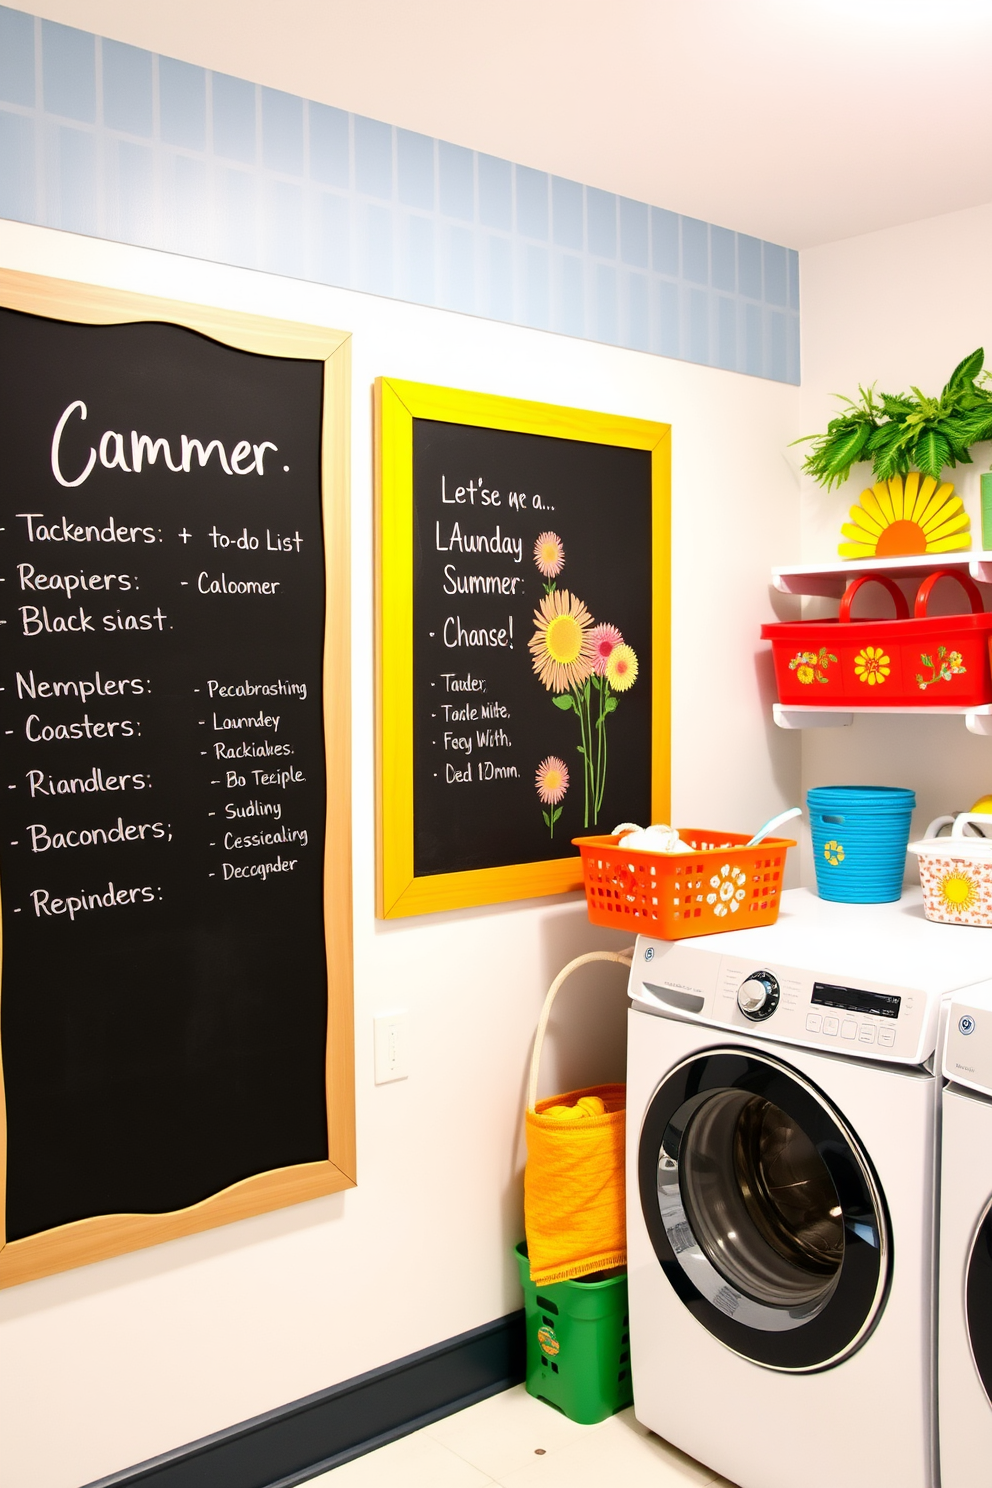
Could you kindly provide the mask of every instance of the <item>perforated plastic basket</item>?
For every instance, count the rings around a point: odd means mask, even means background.
[[[589,918],[592,923],[671,940],[775,923],[778,914],[787,849],[797,845],[793,839],[768,838],[756,847],[746,847],[748,835],[702,829],[678,828],[680,837],[693,848],[692,854],[664,854],[622,849],[615,836],[597,836],[572,839],[581,854]]]
[[[632,1404],[627,1281],[626,1270],[537,1286],[531,1280],[526,1244],[522,1242],[514,1249],[525,1299],[527,1391],[580,1424],[595,1424]]]

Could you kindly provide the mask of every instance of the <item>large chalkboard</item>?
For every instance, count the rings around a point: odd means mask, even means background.
[[[395,587],[400,559],[386,542],[382,556],[384,712],[396,705],[384,680],[407,633],[410,639],[409,725],[401,720],[383,736],[384,781],[396,776],[407,730],[411,757],[412,851],[408,882],[384,914],[472,901],[572,887],[577,880],[573,837],[609,832],[618,820],[654,820],[663,790],[657,735],[668,704],[668,661],[663,616],[666,588],[667,508],[662,498],[668,427],[456,393],[445,408],[443,391],[390,383],[379,392],[382,407],[394,400],[393,428],[383,419],[383,471],[397,470],[389,442],[409,444],[408,479],[383,482],[381,524],[394,534],[401,510],[410,517],[409,614],[399,618]],[[397,831],[397,802],[383,800],[383,868],[403,850],[406,823]]]
[[[6,1109],[7,1169],[5,1224],[8,1245],[98,1216],[171,1214],[273,1170],[329,1166],[327,1087],[328,984],[324,913],[326,794],[324,721],[325,545],[323,525],[324,361],[254,354],[175,323],[81,324],[0,308],[0,397],[5,414],[5,477],[0,493],[0,880],[4,916],[0,1029]]]

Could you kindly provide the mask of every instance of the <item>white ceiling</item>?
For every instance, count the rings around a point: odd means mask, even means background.
[[[992,201],[992,0],[497,0],[179,0],[37,0],[19,8],[786,244],[801,248]]]

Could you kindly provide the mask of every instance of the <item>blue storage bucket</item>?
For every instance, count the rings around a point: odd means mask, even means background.
[[[847,786],[813,788],[807,792],[807,811],[810,824],[819,897],[832,901],[848,903],[881,903],[897,901],[901,896],[912,814],[917,802],[913,790],[890,787]]]

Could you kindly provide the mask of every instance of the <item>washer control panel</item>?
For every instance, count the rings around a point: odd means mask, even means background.
[[[941,998],[918,989],[888,985],[799,967],[770,963],[759,964],[686,943],[657,941],[641,937],[637,942],[630,978],[630,995],[637,1006],[649,1011],[699,1020],[717,1026],[760,1032],[763,1038],[813,1046],[857,1057],[921,1065],[935,1052]]]
[[[753,973],[742,982],[737,992],[737,1004],[743,1015],[753,1021],[762,1021],[770,1017],[776,1010],[780,997],[779,983],[772,973],[762,970]]]

